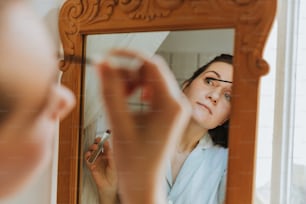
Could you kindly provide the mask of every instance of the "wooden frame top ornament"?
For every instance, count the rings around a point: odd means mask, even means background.
[[[120,33],[148,31],[167,31],[233,28],[235,32],[234,53],[234,78],[232,108],[229,141],[229,151],[226,204],[241,204],[252,203],[255,169],[256,137],[258,101],[258,90],[260,77],[268,72],[268,65],[262,58],[263,49],[274,19],[276,11],[276,0],[67,0],[61,8],[59,19],[59,29],[65,57],[60,63],[60,68],[63,72],[62,83],[72,90],[77,99],[77,106],[70,115],[60,123],[57,204],[78,204],[80,163],[84,156],[80,154],[80,136],[82,129],[83,93],[84,73],[84,63],[78,63],[73,59],[81,57],[85,60],[86,50],[86,36],[93,34]]]

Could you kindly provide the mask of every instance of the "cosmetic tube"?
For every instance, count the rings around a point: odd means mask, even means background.
[[[110,137],[111,133],[111,131],[110,130],[106,130],[102,136],[100,142],[98,144],[98,149],[93,151],[92,154],[89,159],[88,158],[89,163],[93,164],[101,152],[103,152],[103,146],[106,140]]]

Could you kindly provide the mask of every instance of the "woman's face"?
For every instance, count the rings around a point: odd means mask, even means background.
[[[55,50],[44,27],[31,12],[23,2],[13,1],[5,7],[5,21],[1,21],[1,28],[6,32],[0,33],[0,56],[1,60],[0,73],[0,80],[5,90],[13,96],[15,103],[14,108],[10,112],[10,116],[1,124],[0,133],[0,161],[1,165],[0,172],[0,198],[5,197],[15,192],[26,183],[33,179],[39,172],[49,164],[53,148],[54,136],[59,117],[64,117],[72,108],[75,101],[71,92],[64,87],[57,84],[58,79],[57,74],[57,61],[55,55]]]
[[[183,91],[189,100],[191,104],[192,108],[192,119],[203,128],[207,129],[211,129],[216,127],[222,124],[229,118],[231,107],[231,94],[232,90],[233,70],[233,66],[227,63],[221,62],[214,62],[202,73],[198,77],[193,80],[189,86],[185,87]]]

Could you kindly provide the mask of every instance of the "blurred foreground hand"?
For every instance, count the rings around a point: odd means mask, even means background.
[[[166,165],[166,161],[173,152],[175,147],[187,125],[191,112],[191,108],[187,100],[181,91],[173,75],[165,62],[161,57],[155,56],[149,58],[135,52],[126,50],[113,50],[97,67],[99,75],[101,79],[101,91],[102,97],[112,133],[112,139],[114,155],[114,159],[118,177],[119,192],[121,199],[121,203],[144,204],[157,203],[159,204],[166,203],[166,193],[164,189],[164,182]],[[129,110],[127,100],[132,93],[140,87],[143,91],[143,99],[149,107],[145,112],[137,112]],[[115,58],[135,59],[140,63],[138,68],[133,68],[121,62],[114,67],[114,62],[108,59],[117,59]]]

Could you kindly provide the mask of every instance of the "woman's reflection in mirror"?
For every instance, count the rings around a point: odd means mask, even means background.
[[[195,71],[192,76],[183,83],[182,87],[182,91],[187,98],[191,107],[192,111],[190,119],[179,142],[175,145],[174,152],[167,162],[167,169],[164,180],[167,191],[168,202],[178,204],[215,204],[224,203],[225,198],[228,152],[228,134],[229,120],[231,109],[231,98],[233,74],[233,56],[226,54],[221,54],[206,64]],[[120,203],[118,193],[118,177],[110,144],[106,142],[103,154],[101,154],[94,164],[86,162],[98,189],[101,204],[106,203]],[[97,147],[97,141],[89,147],[88,152],[84,155],[87,159]]]

